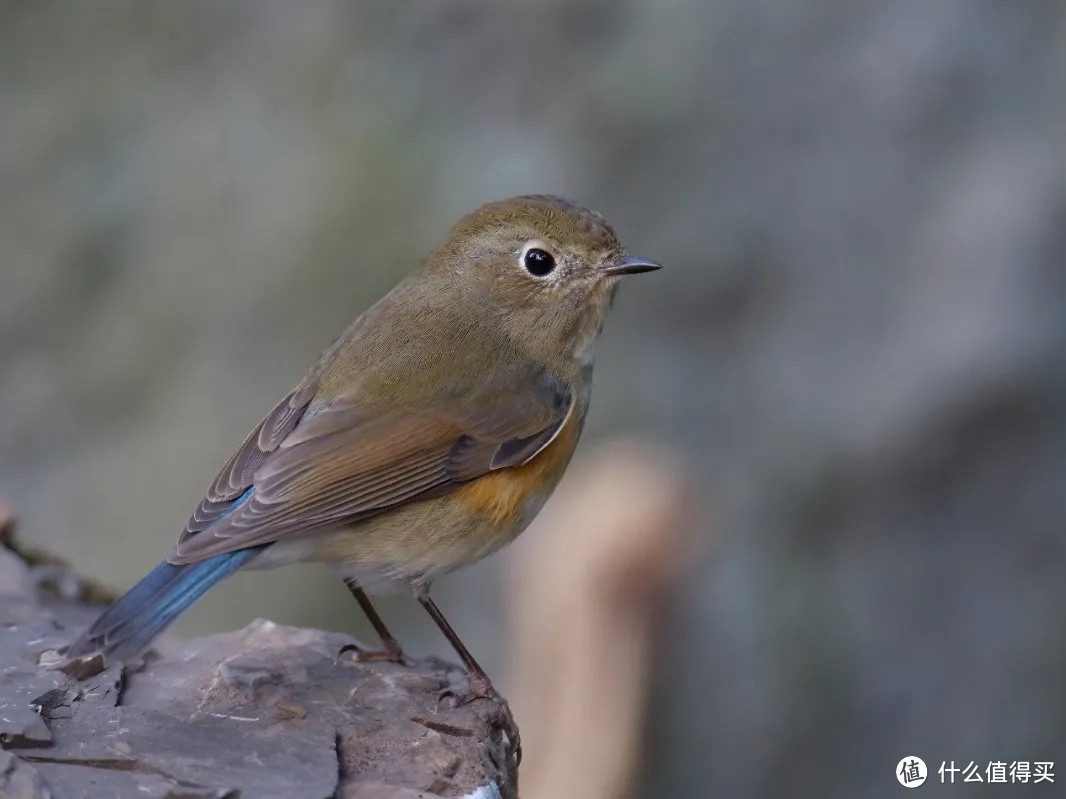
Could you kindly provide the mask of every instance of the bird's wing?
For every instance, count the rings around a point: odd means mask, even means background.
[[[425,414],[403,409],[367,417],[353,404],[339,400],[304,418],[315,392],[313,385],[299,386],[265,418],[223,468],[187,525],[170,557],[172,563],[188,563],[213,555],[272,542],[289,534],[340,526],[416,499],[443,494],[491,470],[524,463],[548,444],[564,423],[573,400],[568,386],[548,375],[540,375],[530,392],[517,392],[500,401],[475,403],[479,408],[458,407]]]
[[[312,381],[304,381],[273,408],[252,431],[219,472],[179,537],[179,546],[189,538],[203,531],[234,509],[235,504],[252,487],[255,473],[279,447],[296,427],[315,394],[315,387]]]

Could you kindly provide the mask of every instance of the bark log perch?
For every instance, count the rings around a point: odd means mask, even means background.
[[[100,609],[83,599],[68,599],[76,578],[65,575],[66,599],[55,592],[58,565],[33,566],[11,549],[0,547],[0,799],[194,798],[251,797],[333,797],[371,799],[455,796],[485,799],[516,796],[516,772],[507,755],[506,738],[488,721],[493,709],[483,700],[455,709],[438,700],[443,688],[465,679],[462,669],[431,657],[409,668],[389,663],[358,663],[336,655],[345,644],[356,643],[350,636],[256,621],[240,631],[191,640],[129,667],[115,666],[80,682],[49,666],[49,661]]]

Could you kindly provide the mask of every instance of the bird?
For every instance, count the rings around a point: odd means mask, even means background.
[[[358,652],[360,659],[410,662],[371,603],[368,595],[409,589],[456,651],[468,672],[468,689],[456,703],[491,697],[503,708],[505,730],[518,759],[521,753],[519,731],[506,702],[430,596],[433,580],[485,558],[514,540],[530,523],[559,482],[575,450],[588,411],[596,346],[621,278],[662,268],[659,263],[627,255],[612,227],[598,213],[555,195],[525,195],[486,204],[459,220],[444,240],[404,279],[334,340],[297,385],[259,422],[216,475],[167,558],[103,612],[65,652],[69,662],[99,656],[101,662],[127,661],[143,652],[158,635],[213,586],[237,570],[270,568],[296,562],[323,562],[334,566],[380,638],[381,650]]]

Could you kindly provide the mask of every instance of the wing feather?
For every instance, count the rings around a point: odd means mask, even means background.
[[[179,545],[192,536],[206,529],[231,510],[233,502],[252,487],[254,473],[262,467],[284,439],[292,433],[315,394],[314,383],[306,381],[290,393],[270,411],[230,458],[220,471],[191,517],[179,538]]]
[[[314,388],[298,387],[263,420],[222,470],[183,533],[169,560],[174,563],[187,563],[217,554],[273,542],[282,536],[341,526],[410,501],[443,494],[489,471],[525,462],[550,442],[564,423],[573,402],[568,388],[551,377],[544,382],[545,392],[524,401],[487,408],[474,415],[467,408],[424,415],[402,410],[365,418],[355,406],[339,401],[303,418],[314,396]],[[249,497],[234,507],[233,501],[251,488]]]

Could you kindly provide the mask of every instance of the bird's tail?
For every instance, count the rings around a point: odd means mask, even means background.
[[[108,662],[128,660],[139,654],[167,627],[214,585],[237,570],[259,553],[262,546],[217,555],[194,563],[179,565],[162,562],[104,612],[68,650],[68,657],[75,658],[101,653]]]

